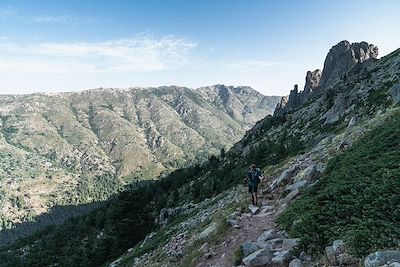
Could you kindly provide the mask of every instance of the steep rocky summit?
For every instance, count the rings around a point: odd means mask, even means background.
[[[331,85],[339,79],[350,72],[355,66],[361,64],[366,61],[370,59],[376,59],[378,55],[378,49],[375,45],[364,42],[350,44],[349,42],[345,40],[332,47],[329,52],[325,60],[320,82],[320,88],[326,88]]]
[[[378,48],[374,45],[363,42],[350,44],[349,42],[345,40],[332,47],[327,55],[324,63],[324,67],[322,73],[319,69],[312,71],[308,71],[306,75],[306,80],[303,92],[298,90],[298,86],[295,85],[288,98],[280,102],[275,110],[275,114],[284,114],[292,111],[307,102],[321,95],[330,87],[343,78],[350,79],[352,78],[357,79],[357,75],[366,67],[368,63],[377,58],[378,54]]]

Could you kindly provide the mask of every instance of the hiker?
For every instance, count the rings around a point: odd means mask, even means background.
[[[258,199],[257,195],[258,185],[263,177],[260,169],[256,167],[256,164],[251,164],[250,169],[245,179],[245,182],[247,182],[248,186],[249,193],[251,194],[251,200],[253,205],[258,205]]]

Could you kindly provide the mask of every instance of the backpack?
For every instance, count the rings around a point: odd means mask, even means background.
[[[249,177],[249,184],[257,186],[260,183],[261,179],[260,181],[260,176],[262,176],[261,170],[258,168],[256,168],[255,172],[251,171],[250,170],[248,175]]]

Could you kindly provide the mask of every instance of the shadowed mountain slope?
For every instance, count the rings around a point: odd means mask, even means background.
[[[232,87],[221,85],[216,85],[195,90],[174,86],[154,88],[110,89],[99,89],[70,93],[15,95],[0,95],[0,228],[9,228],[15,223],[32,219],[55,205],[71,205],[103,200],[122,189],[124,185],[147,179],[154,179],[179,167],[204,161],[212,154],[219,154],[222,148],[227,149],[242,137],[246,131],[258,120],[271,113],[279,98],[265,96],[248,87]]]

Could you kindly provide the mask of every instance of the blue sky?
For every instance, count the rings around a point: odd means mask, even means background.
[[[179,85],[193,88],[220,83],[231,85],[249,85],[265,94],[286,95],[296,82],[302,88],[306,71],[323,67],[323,61],[330,47],[345,39],[351,42],[366,41],[377,45],[382,56],[400,47],[400,1],[394,0],[373,1],[367,0],[304,1],[212,0],[107,0],[65,0],[39,1],[0,1],[0,94],[19,93],[73,91],[101,87],[121,87]]]

